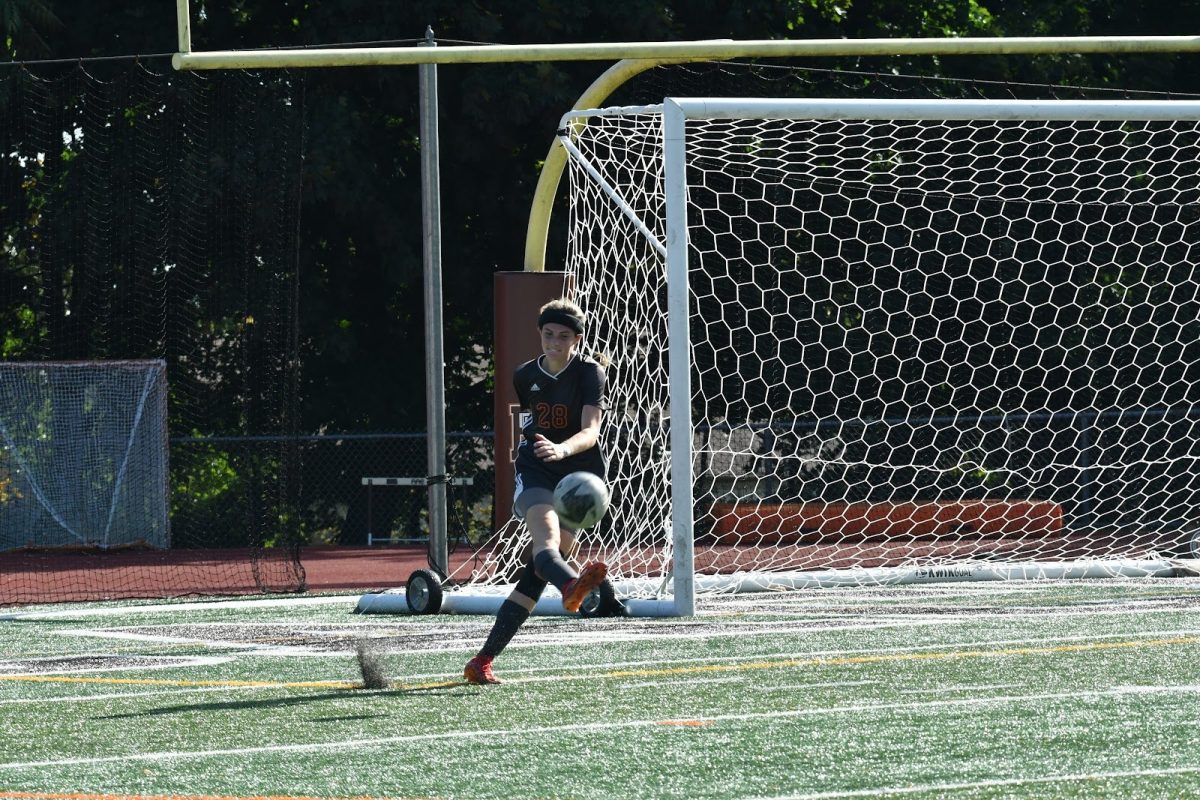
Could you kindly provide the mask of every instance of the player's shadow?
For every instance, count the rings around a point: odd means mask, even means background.
[[[293,707],[330,700],[343,700],[357,695],[374,697],[387,696],[470,696],[475,694],[465,682],[457,681],[428,686],[390,688],[371,690],[354,688],[322,693],[275,698],[174,705],[141,711],[101,716],[96,718],[107,720],[149,717],[199,711],[230,711]]]

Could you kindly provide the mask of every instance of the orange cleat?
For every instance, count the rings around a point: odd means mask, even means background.
[[[563,588],[562,599],[564,609],[570,613],[574,613],[578,611],[584,600],[605,578],[607,574],[607,566],[601,562],[591,562],[584,566],[583,570],[575,580],[571,581]]]
[[[492,670],[492,659],[482,656],[476,656],[467,663],[464,670],[464,676],[469,684],[479,685],[500,684],[500,680],[495,677]]]

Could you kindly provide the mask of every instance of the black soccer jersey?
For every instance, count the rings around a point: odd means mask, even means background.
[[[556,462],[545,462],[533,455],[533,438],[540,433],[554,443],[561,443],[581,430],[583,406],[590,405],[607,410],[606,381],[603,369],[594,359],[576,354],[567,366],[555,376],[542,367],[542,357],[529,361],[517,368],[514,374],[514,387],[523,413],[522,435],[515,466],[519,472],[523,465],[534,465],[561,475],[582,470],[606,478],[606,461],[599,445]]]

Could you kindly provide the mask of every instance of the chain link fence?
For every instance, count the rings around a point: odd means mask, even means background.
[[[261,494],[263,483],[290,486],[282,513],[291,518],[279,520],[278,530],[296,530],[301,545],[366,545],[369,533],[374,541],[423,542],[428,540],[428,492],[424,486],[366,486],[363,478],[425,478],[427,474],[427,438],[425,433],[347,433],[306,436],[184,437],[171,439],[172,505],[172,537],[177,546],[193,540],[236,542],[247,515],[256,513],[251,499]],[[447,488],[448,534],[451,546],[480,543],[493,531],[493,434],[489,432],[452,432],[447,434],[447,479],[468,479],[469,484],[450,483]],[[300,480],[289,479],[289,472],[298,473]]]

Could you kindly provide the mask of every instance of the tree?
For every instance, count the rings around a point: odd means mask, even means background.
[[[424,429],[423,313],[416,69],[392,67],[304,70],[307,113],[300,250],[302,334],[304,353],[303,430]],[[643,0],[530,4],[527,0],[424,0],[403,4],[356,0],[192,0],[193,49],[249,48],[395,40],[413,44],[430,24],[442,43],[489,42],[639,41],[714,38],[1019,35],[1160,32],[1196,27],[1200,9],[1091,0],[1066,5],[1045,0],[996,0],[964,3],[893,0],[874,4],[849,0]],[[527,213],[538,173],[560,115],[606,65],[587,62],[441,66],[440,80],[446,344],[450,428],[490,427],[490,384],[479,368],[490,356],[492,274],[521,267]],[[0,0],[11,55],[27,56],[43,40],[46,56],[61,58],[171,52],[176,47],[173,5],[156,0],[102,0],[72,4],[67,25],[58,25],[53,10],[66,8],[62,0]],[[1060,57],[900,58],[826,61],[823,65],[1000,80],[1118,86],[1142,83],[1164,90],[1189,91],[1195,56]],[[163,61],[147,62],[152,70],[169,70]],[[0,270],[22,268],[6,260]]]
[[[64,26],[45,0],[0,0],[0,25],[3,29],[5,58],[14,60],[43,58],[50,54],[51,48],[45,38],[57,32]]]

